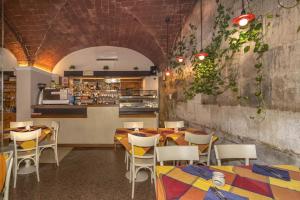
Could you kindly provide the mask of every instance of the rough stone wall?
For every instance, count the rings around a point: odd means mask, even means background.
[[[219,142],[226,143],[257,143],[259,160],[271,163],[282,163],[299,164],[300,146],[300,65],[300,32],[296,32],[300,24],[300,5],[292,9],[284,9],[278,7],[277,1],[271,0],[254,0],[250,2],[250,8],[257,16],[263,15],[263,23],[265,34],[264,39],[269,45],[270,49],[264,56],[263,61],[265,78],[263,88],[267,108],[266,115],[264,120],[254,120],[249,118],[256,113],[256,101],[250,94],[254,91],[255,79],[254,58],[252,53],[240,53],[235,58],[233,64],[240,68],[239,72],[238,84],[242,95],[250,95],[250,99],[248,103],[241,104],[230,92],[226,92],[216,98],[212,98],[204,95],[197,95],[193,100],[186,102],[182,102],[182,89],[185,84],[180,84],[175,74],[162,83],[162,89],[161,93],[168,94],[173,93],[173,99],[166,99],[161,101],[165,103],[162,110],[166,112],[160,120],[173,119],[184,119],[190,126],[199,127],[205,127],[216,131],[221,138]],[[216,1],[208,0],[203,0],[203,46],[205,47],[211,40],[212,36],[213,24],[217,6]],[[232,8],[233,16],[239,15],[241,11],[241,1],[237,0],[219,0],[227,8]],[[199,8],[198,3],[186,24],[184,31],[190,23],[200,26]],[[187,63],[184,69],[187,83],[191,76],[190,71],[190,65]],[[199,26],[197,36],[200,39],[200,27]],[[272,18],[265,17],[272,14]],[[174,92],[174,88],[178,89]]]

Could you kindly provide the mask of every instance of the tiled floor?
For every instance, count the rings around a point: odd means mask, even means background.
[[[34,173],[29,175],[19,175],[18,177],[16,190],[11,187],[11,192],[10,199],[15,200],[100,200],[104,200],[131,199],[131,185],[125,177],[125,173],[124,152],[120,147],[116,152],[111,149],[75,149],[64,158],[58,167],[54,164],[40,164],[40,183],[37,183],[36,177]],[[150,182],[150,178],[145,182],[135,184],[136,186],[135,200],[148,200],[155,199],[154,187]]]

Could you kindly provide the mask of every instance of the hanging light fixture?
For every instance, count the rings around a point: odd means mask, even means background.
[[[244,0],[242,0],[242,8],[241,15],[234,18],[233,17],[232,23],[241,27],[245,27],[247,24],[255,19],[255,15],[252,13],[246,13],[244,2]]]
[[[167,39],[166,43],[167,47],[167,53],[166,51],[167,55],[167,67],[165,71],[165,75],[168,76],[170,76],[171,72],[169,68],[170,61],[169,48],[169,28],[170,18],[168,15],[165,19],[166,24],[167,28]]]
[[[200,22],[201,34],[200,38],[201,42],[201,49],[199,53],[195,54],[195,57],[202,61],[203,60],[208,56],[208,53],[204,52],[203,47],[203,32],[202,25],[203,21],[202,8],[202,0],[200,0],[200,10],[201,14],[200,15],[201,19]]]
[[[181,5],[179,2],[179,4],[180,8],[179,6],[180,21],[180,28],[181,26],[180,31],[180,43],[182,43],[182,24],[183,26],[182,21],[182,14]],[[184,62],[184,58],[183,55],[178,55],[177,54],[176,59],[178,63],[182,63]],[[182,53],[181,51],[180,53]]]

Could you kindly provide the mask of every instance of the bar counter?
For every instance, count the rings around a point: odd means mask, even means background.
[[[34,114],[32,116],[32,120],[35,124],[50,125],[52,121],[58,121],[60,124],[60,128],[58,138],[58,143],[67,146],[81,146],[85,147],[94,146],[112,146],[114,143],[114,135],[115,129],[123,126],[123,122],[130,121],[140,121],[144,122],[144,127],[158,128],[158,116],[154,113],[140,113],[132,115],[120,115],[118,105],[79,105],[38,105],[36,106],[32,106],[33,112],[44,112],[40,115]]]

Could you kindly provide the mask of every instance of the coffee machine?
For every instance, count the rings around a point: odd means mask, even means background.
[[[38,83],[39,93],[38,91],[37,102],[38,106],[39,105],[43,104],[43,93],[46,86],[46,84],[44,83]]]

